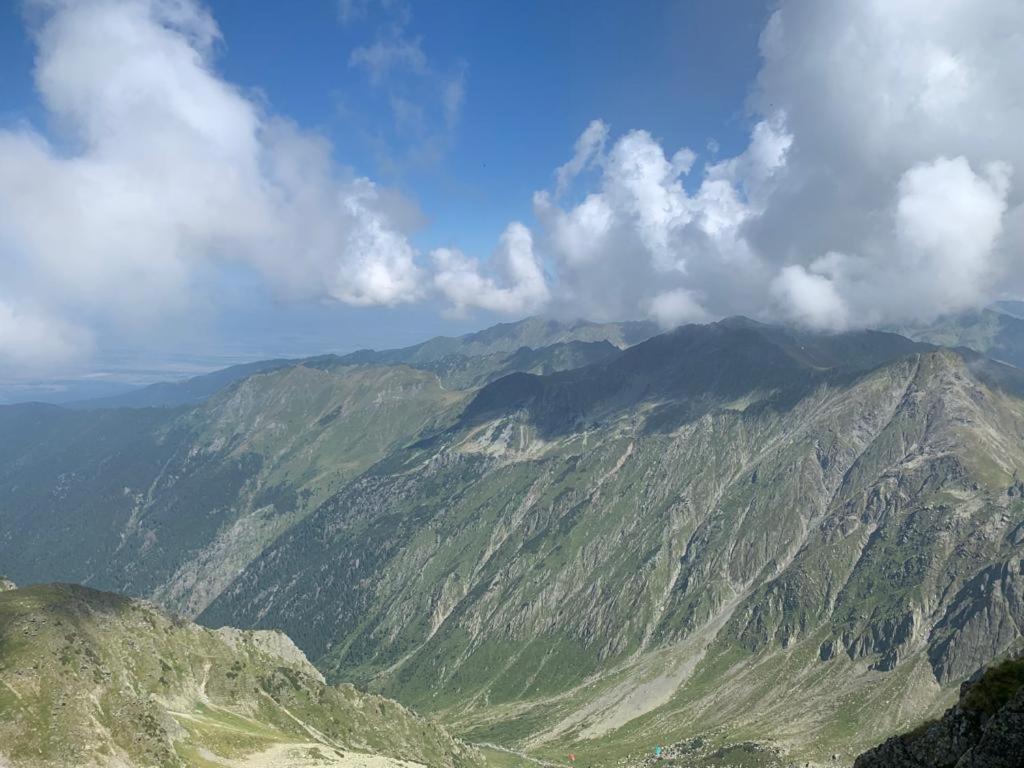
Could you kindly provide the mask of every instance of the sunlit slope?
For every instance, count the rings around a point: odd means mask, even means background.
[[[79,412],[36,404],[0,408],[0,559],[20,583],[66,580],[150,597],[186,615],[196,615],[269,543],[382,457],[452,423],[471,395],[468,391],[510,371],[554,372],[612,358],[629,341],[650,336],[654,327],[645,323],[565,323],[532,318],[457,338],[439,338],[405,349],[241,366],[170,387],[210,395],[219,380],[228,385],[200,405],[187,408],[108,408]]]
[[[883,334],[796,335],[746,322],[732,321],[651,339],[608,363],[547,377],[510,376],[482,390],[454,428],[381,461],[269,548],[202,616],[204,622],[285,627],[330,677],[367,683],[416,706],[436,710],[469,736],[556,756],[569,747],[608,759],[707,732],[727,742],[771,738],[802,757],[854,751],[947,703],[954,683],[1019,640],[1024,488],[1015,473],[1024,465],[1024,402],[993,385],[985,365]]]
[[[189,615],[198,611],[266,545],[350,479],[427,427],[434,429],[453,418],[466,394],[444,390],[434,374],[401,366],[349,366],[328,370],[300,365],[248,378],[193,410],[176,412],[152,409],[73,412],[51,407],[27,406],[0,409],[4,437],[0,465],[0,556],[16,581],[73,580],[155,598]]]
[[[17,768],[43,766],[232,766],[251,768],[278,766],[473,766],[481,763],[476,753],[430,722],[383,698],[358,693],[350,687],[329,687],[284,634],[210,630],[170,618],[145,604],[70,585],[45,585],[0,593],[0,763]]]

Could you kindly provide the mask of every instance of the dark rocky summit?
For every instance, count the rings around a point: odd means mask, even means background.
[[[1017,658],[986,669],[961,686],[959,702],[938,720],[927,723],[909,733],[891,738],[879,746],[861,755],[855,762],[855,768],[1018,768],[1024,765],[1024,658]]]

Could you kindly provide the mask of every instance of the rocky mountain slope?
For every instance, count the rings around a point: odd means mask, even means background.
[[[144,603],[71,585],[48,585],[0,592],[0,764],[21,768],[41,766],[185,766],[255,768],[274,766],[373,766],[377,768],[440,766],[467,768],[483,764],[479,755],[437,726],[387,699],[358,693],[350,687],[330,687],[286,636],[275,632],[212,631],[167,616]]]
[[[1024,659],[1012,659],[988,668],[961,686],[958,702],[939,719],[923,724],[910,733],[892,738],[880,746],[858,757],[854,768],[1016,768],[1024,762]]]
[[[198,406],[185,410],[102,407],[79,411],[36,404],[0,407],[0,559],[19,583],[67,580],[149,597],[185,615],[195,616],[266,546],[355,476],[420,434],[451,423],[469,398],[468,390],[510,371],[552,372],[607,358],[619,351],[607,339],[621,342],[645,333],[646,324],[567,324],[533,319],[456,339],[437,339],[403,350],[238,367],[180,384],[147,389],[147,399],[130,402],[168,405],[208,397],[215,384],[228,385]],[[521,346],[524,341],[552,344],[536,349]],[[171,390],[172,400],[159,400]]]
[[[467,738],[555,762],[572,752],[587,765],[640,765],[654,744],[667,745],[692,764],[773,764],[788,760],[846,762],[881,738],[938,713],[953,700],[957,684],[986,662],[1021,645],[1024,585],[1024,373],[974,353],[949,350],[886,333],[810,334],[736,319],[657,336],[622,350],[606,326],[575,325],[570,330],[533,321],[465,338],[460,348],[443,339],[404,351],[312,359],[246,378],[192,409],[75,411],[27,406],[0,410],[0,560],[19,583],[68,578],[150,597],[207,624],[285,629],[331,681],[355,682],[437,716]],[[519,342],[540,337],[550,344],[523,349]]]
[[[956,684],[987,660],[1020,643],[1024,509],[1024,403],[1006,385],[1015,375],[972,358],[883,334],[805,335],[743,321],[683,328],[631,348],[609,361],[550,376],[509,375],[480,390],[453,426],[389,456],[347,486],[265,551],[201,616],[203,622],[285,627],[332,679],[350,679],[437,713],[473,739],[502,742],[552,758],[571,749],[600,765],[709,732],[724,744],[768,737],[796,758],[851,757],[874,740],[945,706]]]

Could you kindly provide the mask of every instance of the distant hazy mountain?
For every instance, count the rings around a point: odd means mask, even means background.
[[[44,585],[0,593],[0,764],[14,768],[89,766],[195,766],[326,768],[438,766],[461,768],[482,765],[480,756],[436,726],[391,701],[343,687],[331,687],[286,636],[273,632],[212,631],[166,616],[146,604],[76,586]]]
[[[966,347],[992,358],[1024,369],[1024,302],[1003,302],[994,309],[943,318],[929,326],[907,328],[902,331],[912,338],[938,345],[954,347]]]
[[[1002,301],[995,304],[995,309],[1004,313],[1012,315],[1019,318],[1024,318],[1024,301]]]
[[[72,403],[81,400],[114,397],[138,390],[140,386],[124,382],[87,378],[85,379],[57,379],[38,381],[12,381],[0,382],[0,406],[28,402],[55,404]]]
[[[254,374],[270,371],[291,365],[295,361],[281,360],[269,360],[237,365],[177,382],[160,382],[114,396],[63,403],[64,407],[82,410],[119,408],[172,407],[199,403],[226,387]]]

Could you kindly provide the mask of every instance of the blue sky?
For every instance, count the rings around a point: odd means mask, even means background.
[[[426,247],[450,243],[476,253],[489,253],[509,218],[529,217],[532,192],[549,184],[553,170],[569,157],[574,140],[592,119],[602,118],[615,129],[645,128],[672,146],[702,147],[713,137],[727,154],[741,151],[752,121],[744,103],[759,64],[757,40],[767,15],[767,3],[756,0],[682,0],[675,2],[480,2],[410,3],[405,37],[418,40],[431,66],[443,74],[465,69],[465,98],[458,120],[436,163],[418,163],[402,156],[415,152],[415,138],[395,132],[387,96],[391,83],[373,87],[363,71],[348,65],[352,50],[387,35],[397,13],[377,6],[347,23],[340,21],[337,1],[313,0],[295,14],[294,5],[264,0],[243,3],[236,0],[210,3],[227,42],[218,62],[227,79],[261,89],[277,110],[332,137],[340,159],[366,174],[410,191],[430,219],[420,238]],[[370,135],[385,137],[398,161],[397,169],[379,161]]]
[[[742,150],[752,120],[744,103],[758,66],[757,39],[767,14],[767,4],[750,0],[707,0],[629,4],[617,2],[469,2],[388,4],[368,3],[346,18],[337,0],[313,0],[299,5],[271,0],[218,0],[206,3],[222,34],[213,62],[221,77],[258,95],[273,111],[331,139],[337,161],[410,195],[425,216],[412,238],[423,250],[444,244],[487,257],[509,219],[530,219],[532,192],[550,185],[554,169],[569,159],[576,136],[595,118],[603,118],[615,131],[644,126],[670,146],[703,148],[713,138],[724,153]],[[508,318],[478,311],[463,317],[447,317],[435,302],[400,309],[308,304],[279,306],[268,295],[262,303],[243,298],[217,321],[213,349],[196,350],[199,362],[316,350],[403,345],[435,333],[458,333]],[[36,50],[24,21],[26,9],[11,2],[0,7],[0,116],[6,125],[26,120],[59,140],[60,133],[39,102],[32,71]],[[456,120],[448,127],[423,78],[396,73],[377,84],[350,60],[353,50],[397,35],[418,45],[437,78],[461,76],[465,92]],[[390,97],[395,91],[410,95],[427,113],[422,133],[397,127]],[[148,357],[145,348],[115,339],[103,354],[109,361]],[[239,289],[247,295],[264,290],[255,284]],[[425,143],[438,143],[425,158]]]
[[[981,8],[962,0],[921,9],[915,0],[870,5],[854,0],[681,0],[670,2],[323,0],[23,0],[0,5],[0,388],[2,392],[59,379],[157,378],[242,359],[403,345],[538,313],[599,319],[652,318],[666,327],[739,313],[827,330],[918,322],[1021,294],[1024,199],[1020,190],[1024,11],[1017,0],[992,0]]]

